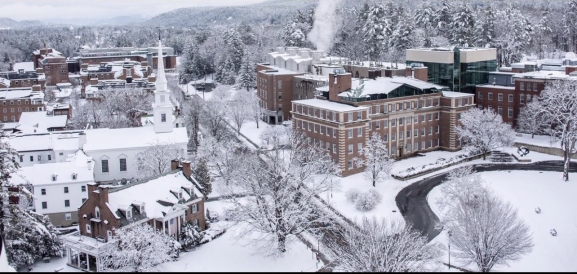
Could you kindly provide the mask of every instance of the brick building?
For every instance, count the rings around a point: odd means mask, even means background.
[[[296,100],[292,102],[293,127],[302,130],[315,144],[326,148],[342,170],[343,177],[363,171],[354,164],[353,158],[359,157],[359,152],[366,143],[372,132],[377,132],[387,143],[390,155],[399,158],[407,157],[416,153],[440,149],[455,151],[461,148],[455,130],[459,115],[474,105],[474,95],[463,93],[442,91],[444,87],[405,77],[383,78],[370,79],[363,81],[364,88],[360,97],[352,97],[351,91],[360,87],[360,80],[352,78],[352,74],[341,71],[329,75],[329,87],[318,88],[321,95],[318,99]]]
[[[130,86],[147,87],[149,82],[154,82],[155,77],[151,77],[152,71],[151,67],[147,65],[146,61],[142,62],[123,60],[124,61],[103,62],[97,65],[90,65],[86,63],[82,64],[80,71],[81,96],[86,99],[86,88],[89,86],[95,86],[101,89],[107,87],[126,87],[126,85]],[[150,90],[153,90],[153,85],[151,83]],[[136,85],[131,85],[133,83]]]
[[[137,48],[131,47],[122,47],[120,48],[109,48],[83,49],[79,50],[78,55],[72,59],[81,65],[85,63],[91,65],[98,65],[104,62],[104,63],[129,60],[141,63],[145,62],[155,69],[157,68],[158,60],[158,47]],[[172,47],[162,47],[162,52],[165,70],[169,72],[176,70],[176,56]]]
[[[367,61],[363,62],[346,62],[343,66],[346,72],[348,72],[352,74],[354,78],[370,78],[372,79],[378,77],[390,77],[401,76],[412,77],[423,81],[427,81],[427,67],[426,67],[420,63],[413,63],[409,65],[402,63],[374,62]]]
[[[110,243],[116,229],[128,229],[133,226],[146,223],[156,230],[179,239],[182,225],[188,222],[198,226],[202,230],[206,229],[204,205],[204,196],[198,191],[201,187],[191,175],[190,162],[183,162],[180,168],[177,160],[172,162],[173,172],[141,181],[122,182],[117,186],[89,184],[87,189],[88,197],[78,209],[78,215],[80,232],[63,237],[68,256],[66,264],[79,269],[98,272],[101,251]]]
[[[500,74],[502,78],[506,78],[506,80],[502,80],[489,85],[477,85],[476,98],[477,106],[481,108],[491,108],[496,112],[502,116],[504,122],[511,124],[514,128],[517,127],[517,121],[521,108],[528,102],[530,102],[537,97],[549,82],[560,80],[577,80],[577,76],[571,74],[577,67],[571,66],[563,66],[564,71],[555,70],[551,71],[540,70],[521,73],[491,73],[492,77],[499,79],[496,76]]]
[[[16,88],[31,87],[35,85],[39,85],[43,87],[45,83],[45,79],[43,74],[39,74],[35,71],[26,71],[22,69],[17,71],[5,72],[0,72],[0,88]]]
[[[33,52],[34,67],[38,73],[44,73],[45,77],[45,84],[48,86],[54,86],[58,83],[65,83],[69,82],[68,75],[68,65],[65,57],[59,52],[51,48],[44,48]]]
[[[28,112],[45,111],[44,95],[40,90],[40,85],[36,85],[31,88],[13,88],[5,89],[0,92],[0,115],[2,122],[18,122],[23,112]]]

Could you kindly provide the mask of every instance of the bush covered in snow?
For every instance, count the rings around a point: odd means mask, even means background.
[[[364,212],[369,211],[375,208],[382,200],[382,195],[376,190],[372,189],[366,192],[362,192],[355,188],[354,188],[347,191],[346,194],[347,201],[348,201],[354,204],[356,209]]]
[[[358,197],[361,192],[357,189],[355,188],[353,188],[349,190],[345,193],[347,201],[354,204]]]

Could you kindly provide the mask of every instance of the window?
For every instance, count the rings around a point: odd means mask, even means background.
[[[100,218],[100,211],[98,206],[96,207],[95,208],[95,216],[96,218]]]
[[[162,113],[161,116],[161,122],[166,122],[166,114]]]
[[[278,95],[278,99],[281,100],[282,98],[282,92],[279,92]]]
[[[435,120],[439,120],[440,115],[439,112],[436,112],[435,115]]]
[[[109,240],[113,238],[112,237],[113,235],[112,236],[112,231],[108,230],[107,231],[107,237]]]
[[[503,101],[503,95],[504,94],[500,93],[498,95],[498,101]]]
[[[23,155],[19,155],[19,161],[22,162],[23,162]]]
[[[357,131],[357,137],[362,137],[362,128],[358,128]]]
[[[493,100],[493,95],[490,91],[488,94],[488,100]]]
[[[418,137],[418,129],[415,129],[414,132],[414,137]]]
[[[44,189],[41,189],[41,195],[46,195],[46,189],[42,188]]]
[[[88,199],[86,198],[82,198],[82,204],[84,204],[84,202]]]
[[[333,138],[334,136],[336,139],[337,131],[338,130],[334,129],[332,130],[333,134]]]
[[[196,213],[198,210],[198,205],[195,203],[196,204],[192,204],[191,207],[191,213]]]
[[[508,117],[511,118],[513,117],[513,108],[509,107],[508,110]]]
[[[86,192],[86,186],[81,186],[81,192]]]
[[[120,159],[120,171],[126,171],[126,159]]]
[[[509,94],[508,97],[508,102],[513,102],[513,94]]]
[[[281,89],[282,87],[282,81],[280,80],[279,79],[277,83],[278,89]]]
[[[357,119],[361,120],[362,118],[362,112],[360,111],[358,112],[357,113]]]
[[[354,121],[353,120],[353,113],[348,113],[348,122]]]
[[[408,143],[406,146],[406,152],[410,152],[411,150],[411,143]]]
[[[77,179],[77,174],[75,173],[72,174],[72,179],[75,180]]]
[[[88,224],[86,224],[86,231],[87,233],[91,233],[91,226]]]
[[[440,127],[438,124],[436,127],[435,133],[439,133],[440,129]]]
[[[64,187],[64,193],[69,193],[69,191],[68,187]]]
[[[391,150],[391,155],[396,155],[397,147],[395,146],[393,146]]]
[[[389,124],[389,121],[387,120],[383,120],[383,126],[384,128],[388,128]]]
[[[358,152],[362,151],[362,143],[358,143],[357,146],[357,150]]]
[[[429,126],[428,130],[428,134],[431,135],[432,133],[432,126]]]
[[[320,131],[321,135],[324,135],[325,131],[325,127],[324,126],[320,126]]]
[[[374,121],[375,127],[375,129],[380,129],[380,121],[376,121],[375,123]]]
[[[521,88],[519,89],[523,91],[524,90],[525,90],[524,82],[520,82],[519,87]]]
[[[403,125],[404,121],[404,118],[402,117],[397,119],[399,120],[398,121],[399,125]]]
[[[524,104],[524,98],[525,98],[524,94],[520,94],[520,103],[523,104]]]
[[[47,209],[47,202],[42,202],[42,209]]]
[[[109,171],[108,160],[101,160],[102,168],[102,173],[108,173]]]
[[[432,121],[432,117],[433,117],[432,113],[428,113],[430,114],[427,114],[428,121]]]
[[[376,114],[380,113],[380,105],[376,105],[375,108],[375,112]]]
[[[426,133],[426,129],[424,126],[421,130],[421,136],[427,135],[426,134],[425,131]]]
[[[383,141],[388,142],[388,134],[384,134],[383,137]]]
[[[416,142],[414,144],[414,151],[418,151],[419,149],[419,144],[420,143]]]
[[[69,200],[65,200],[64,203],[65,207],[70,207],[70,201]]]
[[[331,145],[329,142],[326,142],[326,150],[330,151]]]
[[[354,130],[350,129],[348,131],[348,138],[352,138],[353,136],[353,131]]]
[[[436,145],[434,146],[439,146],[439,139],[436,139]]]
[[[391,122],[391,127],[395,127],[396,125],[396,118],[390,120]]]
[[[42,159],[41,155],[38,155],[37,157],[39,162],[40,160],[41,162],[41,157]]]
[[[132,218],[132,212],[130,206],[126,211],[126,218],[128,219]]]
[[[312,123],[308,123],[308,131],[312,131]]]
[[[71,213],[66,213],[65,216],[65,220],[69,221],[70,219],[71,221]]]
[[[334,143],[332,147],[333,149],[333,153],[337,153],[337,145],[335,144]]]
[[[537,83],[533,83],[533,91],[537,91]]]
[[[415,116],[414,117],[414,123],[418,123],[418,115],[417,115]]]
[[[396,132],[393,132],[391,135],[391,141],[395,141],[396,139]]]
[[[503,114],[503,109],[500,105],[498,108],[498,114],[501,115]]]
[[[352,169],[353,167],[353,161],[352,160],[348,160],[348,169]]]
[[[348,147],[348,151],[347,149],[348,153],[348,154],[352,154],[353,152],[353,144],[349,144]]]

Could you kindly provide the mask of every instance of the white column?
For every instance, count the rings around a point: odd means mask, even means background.
[[[87,268],[85,269],[89,270],[90,269],[89,256],[87,253],[86,256]]]
[[[72,263],[71,261],[70,248],[66,248],[67,256],[68,263],[70,264]]]
[[[178,216],[177,219],[177,230],[178,234],[177,237],[179,237],[181,232],[181,227],[180,222],[181,216]]]
[[[77,254],[77,263],[79,270],[80,268],[80,251],[78,251]]]
[[[99,260],[100,262],[98,255],[96,258],[96,271],[94,272],[98,272],[99,270],[99,265],[100,267]]]
[[[163,234],[166,234],[165,231],[166,222],[164,220],[163,223],[163,230],[162,228]]]
[[[154,218],[153,221],[153,226],[156,233],[157,229],[156,224],[157,222]]]

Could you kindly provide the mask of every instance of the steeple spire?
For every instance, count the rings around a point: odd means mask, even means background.
[[[161,41],[159,38],[159,43],[157,67],[157,75],[155,85],[157,93],[158,92],[166,92],[167,90],[167,82],[165,74],[164,66],[163,61],[162,46]]]

